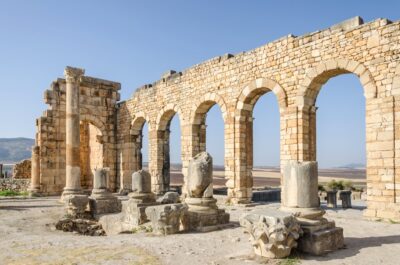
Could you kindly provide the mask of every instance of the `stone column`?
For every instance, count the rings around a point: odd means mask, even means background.
[[[40,153],[39,155],[40,147],[35,145],[32,149],[31,171],[31,185],[29,189],[29,194],[32,196],[37,195],[40,191]]]
[[[64,189],[63,196],[81,193],[80,174],[80,135],[79,96],[80,92],[79,87],[80,83],[80,79],[84,74],[84,70],[78,68],[66,67],[64,73],[66,80],[66,185]]]

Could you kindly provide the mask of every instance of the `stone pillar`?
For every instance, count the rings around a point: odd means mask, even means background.
[[[323,217],[325,212],[319,207],[318,188],[318,170],[316,161],[296,161],[290,160],[284,167],[282,202],[281,210],[293,213],[300,225],[303,231],[303,235],[299,240],[299,248],[301,251],[315,255],[321,255],[340,248],[343,246],[343,229],[335,226],[334,221],[329,221]]]
[[[39,151],[40,153],[40,147],[35,145],[32,149],[31,171],[31,185],[29,189],[29,192],[31,196],[37,195],[40,191],[40,156]]]
[[[283,189],[283,193],[282,204],[283,208],[291,208],[296,209],[300,208],[307,209],[317,209],[319,212],[318,187],[318,173],[317,162],[313,161],[300,162],[296,161],[289,161],[284,167]]]
[[[84,74],[84,70],[78,68],[66,67],[64,73],[66,80],[66,185],[64,189],[63,196],[81,193],[80,173],[80,135],[79,96],[80,92],[79,87],[80,83],[80,79]]]

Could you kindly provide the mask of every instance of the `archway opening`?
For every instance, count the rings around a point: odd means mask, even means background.
[[[253,119],[253,136],[247,135],[247,137],[252,137],[253,143],[253,164],[252,168],[253,184],[253,188],[275,188],[281,186],[280,161],[280,117],[278,101],[273,93],[270,92],[261,94],[260,98],[254,103],[252,115]]]
[[[318,162],[320,190],[333,189],[353,189],[353,194],[357,194],[357,198],[361,200],[361,193],[366,190],[366,105],[365,98],[363,94],[364,90],[359,78],[353,74],[343,74],[329,79],[319,92],[316,101],[316,152],[315,156]]]
[[[205,142],[204,149],[207,152],[212,156],[213,160],[213,183],[214,193],[226,193],[225,164],[224,127],[224,122],[222,114],[220,107],[216,103],[208,109],[208,110],[204,115],[204,128],[205,132],[203,141]]]
[[[180,121],[179,117],[176,113],[169,121],[167,126],[166,133],[165,151],[163,171],[163,177],[165,174],[165,178],[167,185],[167,190],[179,191],[183,184],[182,166],[181,147],[181,136]]]
[[[81,185],[82,189],[87,190],[91,190],[93,187],[93,183],[94,171],[98,168],[102,168],[104,159],[102,138],[102,134],[99,128],[95,126],[91,123],[87,121],[80,121],[80,158],[81,180]]]
[[[144,122],[139,134],[138,137],[137,143],[138,145],[136,150],[137,154],[137,166],[138,170],[144,169],[143,170],[149,171],[149,127],[147,122]]]

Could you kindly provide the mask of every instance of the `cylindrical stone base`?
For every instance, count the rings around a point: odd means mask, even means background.
[[[283,189],[282,204],[284,207],[303,208],[315,208],[319,207],[318,192],[318,171],[317,162],[313,161],[307,161],[303,162],[295,161],[290,161],[284,166],[283,177]]]

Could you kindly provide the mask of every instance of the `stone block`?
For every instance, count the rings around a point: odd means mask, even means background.
[[[334,228],[323,229],[319,229],[315,231],[310,232],[304,231],[304,235],[300,238],[298,242],[299,244],[298,248],[302,251],[314,255],[322,255],[327,253],[338,249],[343,247],[344,243],[343,233],[343,229],[339,227],[332,227]]]
[[[167,204],[178,203],[180,201],[180,197],[178,193],[176,192],[166,192],[164,195],[156,200],[159,203],[163,204]]]
[[[112,196],[104,197],[100,198],[92,197],[89,198],[89,202],[90,210],[93,215],[97,215],[110,213],[114,213],[121,212],[122,206],[121,202],[117,197],[110,195]]]
[[[255,254],[267,258],[284,258],[290,255],[291,250],[297,247],[297,241],[301,233],[301,229],[293,214],[271,209],[265,209],[256,211],[249,214],[244,214],[240,219],[240,224],[250,236],[250,241],[253,247]]]
[[[184,204],[177,203],[179,204],[170,204],[155,206],[150,206],[146,208],[145,212],[148,219],[150,219],[154,234],[165,235],[179,233],[181,221],[183,218],[187,210],[187,206]]]

